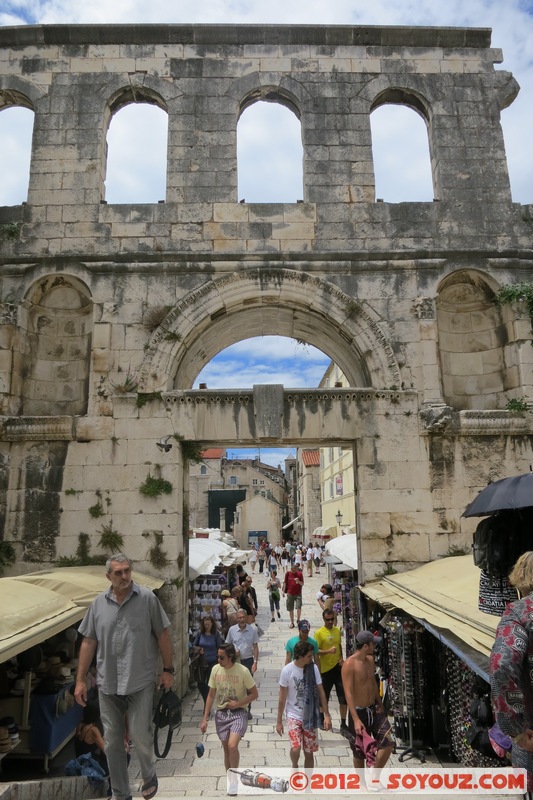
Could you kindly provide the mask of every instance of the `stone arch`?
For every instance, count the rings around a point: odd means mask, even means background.
[[[92,342],[92,313],[93,303],[88,286],[72,275],[46,275],[33,283],[27,293],[23,304],[24,316],[25,339],[21,373],[22,414],[39,416],[58,415],[82,415],[87,412],[91,346]]]
[[[151,337],[140,372],[140,390],[146,392],[190,388],[201,369],[222,349],[240,340],[263,334],[278,334],[302,340],[319,348],[337,362],[351,385],[379,388],[401,385],[400,371],[392,348],[380,325],[377,315],[366,303],[349,296],[336,286],[320,278],[292,270],[275,268],[235,272],[206,283],[183,298],[175,305]]]
[[[38,103],[45,95],[43,89],[28,81],[24,80],[17,76],[0,76],[0,109],[11,106],[21,106],[34,111]]]
[[[483,272],[475,269],[464,269],[455,271],[444,278],[438,287],[436,305],[439,356],[443,396],[447,404],[460,410],[498,408],[504,407],[506,400],[505,391],[513,385],[512,361],[508,356],[509,343],[507,331],[496,296],[499,287],[496,282]]]

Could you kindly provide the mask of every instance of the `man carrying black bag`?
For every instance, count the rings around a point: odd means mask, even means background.
[[[125,720],[127,714],[129,734],[135,746],[143,778],[142,795],[145,800],[151,800],[158,791],[152,733],[152,704],[155,685],[169,690],[173,683],[172,649],[168,618],[153,592],[132,582],[131,562],[124,554],[110,556],[106,564],[106,576],[111,584],[109,589],[97,596],[89,608],[79,628],[79,633],[84,637],[80,647],[75,699],[83,707],[87,701],[86,675],[96,653],[97,680],[101,717],[104,729],[104,738],[114,800],[132,800],[124,741],[126,730]],[[156,683],[156,672],[159,653],[163,662],[163,670]]]

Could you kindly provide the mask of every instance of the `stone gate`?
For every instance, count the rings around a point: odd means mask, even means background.
[[[532,461],[530,401],[533,389],[531,323],[527,302],[497,303],[501,285],[532,282],[532,207],[512,203],[499,115],[519,91],[511,74],[493,67],[503,59],[485,29],[204,25],[50,26],[0,28],[0,109],[19,104],[35,112],[28,202],[0,209],[0,511],[3,539],[16,547],[18,566],[102,553],[118,537],[142,570],[162,572],[168,579],[166,603],[177,618],[176,637],[185,637],[188,517],[186,479],[190,443],[341,445],[353,447],[362,571],[367,580],[390,566],[401,569],[438,557],[469,542],[473,524],[459,518],[466,504],[488,480],[527,470]],[[190,388],[201,369],[218,351],[243,338],[278,333],[315,345],[337,362],[351,383],[348,389],[295,391],[279,386],[197,393]],[[248,204],[237,198],[236,124],[243,110],[260,99],[287,105],[301,121],[304,156],[304,198],[296,204]],[[163,203],[116,205],[105,203],[106,133],[112,116],[129,103],[154,103],[168,114],[167,191]],[[435,202],[388,204],[375,198],[370,113],[387,102],[415,110],[427,123]],[[148,476],[170,481],[171,493],[145,498],[140,492]],[[167,433],[179,437],[169,455],[160,454],[154,442]],[[186,648],[180,648],[182,686],[187,672]]]

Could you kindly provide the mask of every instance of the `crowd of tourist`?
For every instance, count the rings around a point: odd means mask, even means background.
[[[340,732],[347,739],[353,755],[354,766],[361,767],[368,762],[362,734],[376,738],[375,762],[379,767],[385,764],[394,746],[391,729],[383,710],[375,677],[374,649],[380,640],[372,632],[362,631],[356,637],[354,654],[345,660],[342,645],[342,633],[337,624],[332,586],[327,583],[323,584],[316,598],[321,610],[323,625],[311,636],[311,623],[301,618],[302,594],[306,577],[319,572],[323,564],[323,548],[289,543],[272,546],[265,542],[254,547],[249,558],[248,573],[241,564],[230,577],[228,587],[222,591],[222,623],[220,632],[212,618],[204,617],[201,627],[192,644],[194,654],[205,657],[205,671],[197,680],[204,702],[204,711],[200,725],[203,734],[208,730],[211,711],[215,707],[214,726],[223,747],[226,770],[239,767],[239,744],[253,715],[252,705],[258,694],[255,677],[261,652],[260,641],[263,632],[256,621],[258,603],[253,581],[256,570],[265,577],[272,623],[282,619],[282,601],[288,614],[290,634],[285,647],[285,664],[279,676],[279,697],[276,730],[280,736],[288,733],[291,767],[297,767],[303,750],[303,767],[312,767],[318,746],[317,729],[331,730],[332,724],[328,704],[334,688],[340,711]]]

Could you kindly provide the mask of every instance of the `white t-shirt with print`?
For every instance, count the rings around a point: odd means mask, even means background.
[[[303,722],[304,682],[304,668],[296,666],[295,662],[291,662],[282,669],[279,680],[280,686],[288,688],[285,710],[286,717],[290,717]],[[317,685],[322,684],[322,679],[318,667],[313,663],[315,678]]]

